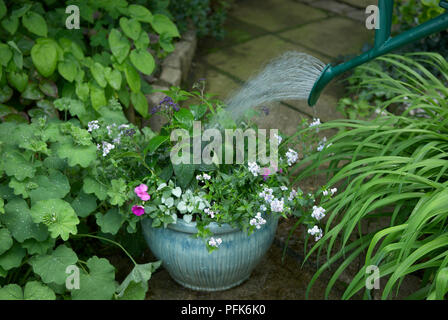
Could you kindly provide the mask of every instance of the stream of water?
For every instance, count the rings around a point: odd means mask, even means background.
[[[247,81],[240,89],[233,93],[226,101],[227,109],[234,119],[239,119],[244,114],[247,109],[265,104],[269,102],[288,100],[307,100],[315,82],[316,82],[326,65],[318,59],[314,57],[304,53],[293,51],[289,51],[268,63],[262,71]]]

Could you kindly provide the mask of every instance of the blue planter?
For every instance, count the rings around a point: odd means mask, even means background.
[[[238,285],[249,278],[251,273],[270,247],[274,238],[278,222],[278,217],[268,217],[266,224],[249,236],[244,232],[226,225],[219,226],[215,223],[210,224],[209,229],[214,233],[213,237],[222,239],[222,243],[219,248],[211,253],[207,250],[204,240],[192,237],[197,232],[196,223],[187,223],[181,219],[165,228],[151,228],[152,219],[142,219],[143,232],[149,247],[155,256],[160,259],[172,278],[181,285],[194,290],[203,291],[214,291],[225,290]]]

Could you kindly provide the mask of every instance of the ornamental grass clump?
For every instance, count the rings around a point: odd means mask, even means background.
[[[412,299],[444,299],[448,289],[448,223],[448,112],[447,97],[448,63],[439,54],[420,53],[403,56],[389,55],[379,59],[393,66],[402,80],[394,79],[385,72],[368,65],[361,67],[368,71],[361,85],[393,96],[378,107],[386,113],[370,121],[356,120],[337,120],[318,125],[320,131],[339,130],[330,140],[330,144],[298,162],[295,166],[300,169],[295,181],[321,173],[327,174],[329,188],[338,185],[339,192],[321,204],[326,214],[322,237],[308,253],[307,258],[316,253],[326,253],[327,261],[321,265],[309,284],[307,293],[323,272],[332,272],[325,294],[327,298],[337,280],[348,266],[360,260],[362,264],[343,294],[342,299],[349,299],[360,293],[366,298],[372,298],[372,292],[365,286],[372,266],[377,267],[381,280],[380,295],[382,299],[394,298],[409,275],[421,278],[421,288],[408,297]],[[391,105],[406,105],[404,113],[397,115],[386,111]],[[365,228],[365,222],[379,220],[387,223],[387,227]],[[438,69],[442,76],[437,78],[429,71],[429,67]],[[311,229],[310,234],[320,237],[319,229]],[[410,111],[418,108],[421,112],[412,115]],[[298,136],[311,130],[307,128],[299,132]]]

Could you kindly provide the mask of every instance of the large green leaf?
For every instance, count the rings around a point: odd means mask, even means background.
[[[108,67],[109,68],[105,68],[104,73],[106,79],[110,86],[117,91],[120,90],[122,82],[122,75],[120,71],[115,69],[112,69]]]
[[[0,43],[0,65],[2,65],[5,67],[7,66],[13,55],[12,51],[11,50],[8,45],[4,44],[5,43]]]
[[[19,244],[15,243],[9,251],[0,256],[0,267],[7,271],[20,266],[22,262],[22,261],[26,254],[26,250],[22,248]]]
[[[136,111],[145,118],[148,116],[148,102],[145,95],[140,91],[136,93],[135,92],[131,92],[131,101]]]
[[[54,247],[56,240],[50,237],[47,240],[43,241],[38,241],[34,239],[30,239],[26,240],[22,243],[22,247],[26,249],[29,255],[34,255],[38,254],[40,255],[45,254],[51,249]]]
[[[70,204],[60,199],[51,199],[49,200],[41,200],[36,202],[31,209],[31,216],[36,223],[43,223],[47,226],[50,233],[53,238],[61,237],[64,241],[68,240],[70,234],[77,234],[77,226],[79,223],[79,219]]]
[[[163,136],[157,135],[150,140],[147,147],[145,148],[145,152],[153,153],[154,152],[163,144],[168,141],[169,141],[170,137],[168,136]]]
[[[112,208],[108,210],[106,214],[98,213],[95,215],[97,224],[101,228],[101,232],[105,233],[109,233],[113,235],[117,234],[124,221],[124,217],[120,214],[117,208]]]
[[[95,110],[97,110],[103,106],[106,106],[107,104],[105,93],[104,89],[99,86],[95,83],[91,82],[89,86],[90,90],[90,94],[92,106]]]
[[[53,290],[48,287],[37,281],[30,281],[26,283],[24,290],[16,284],[11,284],[4,287],[0,289],[0,300],[55,300],[56,296]]]
[[[11,16],[6,18],[1,21],[1,26],[12,35],[14,35],[17,30],[19,26],[19,20],[17,17]]]
[[[27,13],[23,15],[22,20],[23,25],[27,28],[30,32],[42,37],[47,37],[48,30],[46,22],[44,18],[39,14],[32,11],[28,11]]]
[[[18,198],[8,201],[5,207],[5,213],[0,215],[0,222],[6,226],[16,241],[21,242],[32,238],[39,241],[43,241],[48,238],[48,233],[46,227],[41,224],[37,224],[32,220],[31,213],[25,200]]]
[[[122,35],[120,31],[116,29],[112,29],[109,35],[108,40],[110,48],[112,52],[112,53],[117,60],[119,64],[123,63],[124,61],[128,55],[131,47],[129,42],[127,38]]]
[[[137,264],[131,272],[125,279],[117,289],[117,293],[119,297],[122,297],[126,290],[132,283],[139,284],[144,290],[146,292],[148,288],[148,282],[151,277],[152,273],[161,265],[161,261],[156,262],[144,264]]]
[[[30,82],[27,86],[25,90],[21,95],[21,96],[23,99],[32,100],[40,100],[44,98],[44,95],[39,88],[37,83]]]
[[[153,17],[150,11],[145,7],[144,6],[131,4],[128,8],[129,15],[134,18],[140,21],[150,23],[153,21]]]
[[[141,31],[141,26],[140,22],[136,19],[131,18],[131,19],[125,18],[127,17],[121,17],[119,23],[121,28],[126,36],[127,36],[135,41],[139,38]]]
[[[31,57],[34,64],[36,68],[42,76],[46,77],[50,77],[54,72],[56,70],[58,58],[58,49],[55,44],[53,40],[43,40],[36,43],[31,50]]]
[[[105,69],[101,63],[97,62],[95,62],[90,69],[92,75],[96,81],[100,86],[100,87],[105,88],[107,85],[107,81],[105,77]]]
[[[112,299],[115,292],[115,268],[111,265],[107,259],[101,258],[94,256],[87,261],[88,273],[82,272],[80,275],[80,288],[76,290],[72,290],[71,295],[74,300],[105,300]]]
[[[93,178],[88,176],[84,178],[83,191],[88,194],[95,194],[100,201],[105,200],[107,196],[107,186],[99,182]]]
[[[128,64],[127,64],[124,70],[125,70],[125,74],[127,82],[131,90],[131,91],[136,92],[134,93],[140,92],[141,86],[141,81],[140,76],[137,71],[134,67]]]
[[[97,206],[96,197],[92,195],[87,194],[81,191],[77,197],[72,201],[71,205],[79,217],[86,217],[90,214],[96,210]]]
[[[27,300],[55,300],[56,298],[55,294],[52,289],[51,289],[40,282],[36,281],[30,281],[25,285],[24,292],[24,299]]]
[[[153,16],[153,20],[151,23],[152,26],[156,32],[162,35],[164,35],[168,37],[179,37],[180,35],[178,30],[176,26],[167,16],[160,14],[156,14]]]
[[[21,181],[28,177],[33,177],[36,170],[32,163],[26,160],[23,154],[17,151],[8,151],[3,154],[2,157],[3,168],[8,176],[14,176],[17,180]]]
[[[78,66],[76,62],[74,60],[70,59],[65,59],[65,60],[58,63],[58,71],[61,76],[65,79],[70,82],[73,82],[75,79],[79,70],[78,71]]]
[[[0,228],[0,256],[11,248],[13,244],[13,239],[8,229],[4,228]]]
[[[130,55],[130,59],[133,65],[141,72],[147,75],[151,75],[155,68],[155,61],[153,57],[147,50],[141,49],[135,49],[131,51]]]
[[[61,158],[65,159],[65,157],[68,161],[69,166],[73,167],[79,165],[84,168],[88,167],[96,158],[97,149],[95,145],[91,144],[87,146],[76,145],[72,142],[68,142],[64,143],[60,143],[56,148],[57,155]]]
[[[0,300],[23,300],[23,293],[22,289],[19,285],[15,284],[9,284],[0,289]]]
[[[38,175],[31,180],[38,185],[38,187],[30,191],[30,196],[32,203],[36,202],[40,200],[57,199],[62,199],[69,193],[70,189],[70,185],[66,175],[56,170],[50,170],[50,174],[48,176],[44,175]]]
[[[32,265],[33,271],[41,277],[44,283],[55,283],[60,285],[65,284],[67,276],[66,271],[67,267],[76,264],[78,260],[76,253],[65,245],[61,245],[50,254],[48,255],[42,255],[34,256],[30,259],[29,263]]]
[[[23,72],[18,72],[12,71],[7,74],[7,78],[10,85],[15,88],[20,92],[24,92],[27,87],[28,83],[28,76],[27,74]]]

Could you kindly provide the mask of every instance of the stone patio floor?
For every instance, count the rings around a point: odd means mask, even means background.
[[[327,63],[341,60],[344,56],[359,54],[363,46],[373,39],[373,32],[366,29],[364,20],[366,16],[364,10],[370,4],[376,4],[376,0],[342,0],[338,1],[322,0],[238,0],[230,12],[226,27],[227,37],[222,41],[208,39],[200,41],[186,88],[190,89],[192,84],[200,78],[206,78],[207,92],[216,94],[219,98],[224,99],[271,60],[286,51],[294,50],[310,54]],[[250,279],[238,287],[222,292],[209,293],[197,292],[184,288],[173,281],[165,269],[155,273],[149,283],[148,299],[304,299],[306,288],[316,269],[315,264],[307,263],[302,268],[304,230],[299,228],[295,233],[283,264],[281,258],[285,240],[294,221],[284,221],[279,225],[275,242],[262,262],[255,270]],[[270,114],[257,120],[260,127],[268,129],[275,128],[286,134],[294,133],[302,118],[319,117],[323,122],[342,117],[336,110],[337,101],[345,91],[341,82],[334,82],[325,91],[315,108],[311,108],[303,101],[284,101],[267,105],[271,110]],[[324,275],[317,281],[310,294],[310,299],[322,299],[330,274]],[[343,282],[338,282],[330,297],[336,299],[342,294]],[[314,180],[301,187],[308,190],[318,187],[320,181]],[[346,282],[350,282],[350,276],[346,276]]]

